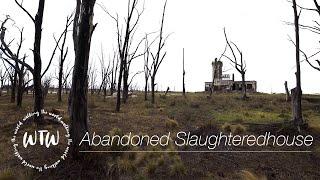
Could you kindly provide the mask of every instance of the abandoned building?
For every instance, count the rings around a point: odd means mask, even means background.
[[[212,77],[213,81],[209,82],[205,82],[205,91],[210,91],[213,84],[213,90],[216,91],[228,92],[229,91],[242,91],[242,81],[235,81],[234,76],[234,74],[230,75],[231,74],[223,74],[223,65],[222,61],[218,60],[215,60],[212,64]],[[257,90],[257,82],[255,81],[246,81],[245,83],[247,91],[248,92],[256,92]]]

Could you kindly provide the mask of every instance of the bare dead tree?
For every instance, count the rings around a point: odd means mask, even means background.
[[[150,49],[152,45],[157,39],[159,37],[156,37],[153,41],[149,42],[149,40],[148,36],[154,33],[150,33],[145,35],[145,42],[143,58],[144,58],[144,76],[145,80],[144,93],[144,100],[147,101],[148,99],[149,84],[149,80],[151,76],[152,64],[149,64],[153,62],[154,61],[150,60],[150,56],[151,52]]]
[[[7,70],[3,68],[1,68],[0,71],[0,96],[2,96],[3,87],[8,76],[7,71]]]
[[[147,101],[148,99],[148,87],[149,77],[151,76],[151,72],[149,66],[150,49],[149,43],[147,35],[146,34],[145,41],[145,51],[146,53],[144,55],[144,75],[145,79],[144,96],[144,100]]]
[[[34,65],[32,67],[15,56],[10,50],[7,43],[4,43],[5,28],[2,28],[1,36],[3,49],[6,50],[5,54],[14,58],[15,63],[18,63],[25,66],[33,75],[33,86],[35,98],[34,99],[34,112],[40,112],[44,107],[44,103],[43,92],[41,83],[41,79],[48,70],[52,62],[57,46],[55,47],[48,65],[42,73],[42,69],[41,48],[42,27],[44,8],[45,4],[45,0],[39,0],[38,4],[37,13],[34,17],[30,14],[28,10],[23,7],[23,1],[19,2],[15,0],[15,2],[23,12],[25,12],[27,16],[31,19],[34,25],[34,46],[32,50],[33,52]],[[35,121],[38,123],[42,123],[43,115],[35,116]],[[9,19],[7,18],[3,25]]]
[[[144,11],[144,6],[141,12],[139,12],[137,8],[138,2],[138,0],[133,0],[131,5],[132,7],[127,16],[127,24],[126,26],[128,29],[125,34],[129,33],[128,34],[129,37],[126,49],[127,52],[125,53],[126,57],[123,60],[123,66],[124,64],[123,71],[123,81],[122,102],[125,104],[128,98],[129,88],[130,85],[129,80],[130,68],[133,61],[134,60],[139,57],[143,55],[141,54],[137,54],[138,50],[144,39],[143,37],[135,48],[132,48],[133,41],[134,41],[134,36],[137,29],[136,29],[138,24],[140,20],[140,18]],[[135,11],[137,12],[137,16],[135,20],[133,18],[133,12]],[[130,5],[130,0],[128,2],[128,8]],[[131,20],[133,23],[133,25],[131,25]],[[129,52],[132,50],[130,49],[133,49],[133,52]],[[135,73],[133,77],[137,76],[136,75]]]
[[[16,94],[16,90],[18,78],[18,70],[19,64],[16,62],[8,65],[12,66],[14,71],[10,77],[11,85],[11,103],[15,103]],[[3,22],[1,26],[1,32],[5,33],[6,29],[5,26],[5,24],[9,19],[10,21],[10,17],[8,16],[6,16],[6,18]],[[0,50],[3,52],[1,53],[6,55],[5,52],[4,45],[2,45],[4,43],[2,42],[1,43],[1,44]],[[19,53],[22,45],[22,37],[20,41],[21,42],[20,46],[18,43],[17,53]],[[13,40],[12,40],[8,43],[8,47],[12,44]],[[2,58],[2,59],[8,61],[6,60],[11,58],[9,56],[8,58],[2,57]],[[3,38],[1,37],[5,35],[4,34],[0,37],[1,38]],[[0,55],[2,56],[4,55]],[[14,68],[13,66],[14,64]]]
[[[24,65],[19,66],[18,63],[16,67],[18,74],[18,78],[17,95],[17,107],[21,108],[22,106],[23,94],[27,89],[29,87],[26,87],[28,82],[29,82],[29,79],[26,83],[25,81],[25,77],[27,73],[27,70],[26,70]],[[24,62],[25,62],[26,56],[24,56],[23,61]]]
[[[5,61],[3,59],[3,64],[7,73],[8,80],[7,87],[7,95],[9,92],[9,87],[12,86],[14,79],[15,69],[10,66],[10,64],[7,68]]]
[[[22,98],[24,90],[25,90],[24,85],[24,77],[26,73],[24,64],[19,65],[19,61],[25,63],[26,55],[21,56],[21,50],[23,43],[24,40],[23,35],[23,29],[24,28],[20,29],[16,27],[19,31],[19,41],[17,41],[17,46],[16,51],[12,50],[11,44],[13,40],[8,43],[6,43],[5,38],[6,29],[5,24],[10,20],[11,20],[9,16],[8,15],[1,25],[1,33],[0,37],[1,43],[0,49],[4,55],[5,56],[1,55],[3,60],[4,61],[9,64],[12,68],[14,70],[13,75],[10,75],[11,85],[11,101],[12,103],[16,102],[17,103],[17,107],[21,107],[22,105]],[[17,98],[17,101],[15,101],[15,98]],[[16,93],[17,91],[17,95],[16,97]]]
[[[65,48],[66,44],[67,35],[69,27],[72,23],[73,20],[71,19],[72,17],[72,15],[67,17],[65,27],[63,32],[62,33],[63,40],[62,41],[61,46],[60,46],[58,41],[55,42],[57,43],[60,51],[59,64],[58,82],[58,94],[57,92],[58,98],[58,102],[62,102],[62,97],[63,81],[64,65],[68,52],[68,47]]]
[[[107,90],[108,84],[111,80],[110,76],[112,73],[112,69],[109,67],[111,66],[110,63],[112,61],[109,61],[107,68],[105,65],[104,54],[102,48],[101,49],[101,57],[99,57],[100,62],[101,74],[101,79],[102,79],[99,90],[98,94],[100,94],[101,90],[103,91],[104,101],[107,95]],[[111,92],[111,88],[110,86],[110,90]]]
[[[44,79],[42,85],[43,83],[43,88],[44,92],[43,90],[44,96],[44,98],[46,98],[50,88],[51,84],[51,77],[50,76],[46,76]]]
[[[65,94],[68,94],[68,90],[71,86],[71,81],[70,83],[69,76],[70,78],[72,73],[73,67],[69,68],[68,65],[65,69],[64,73],[63,74],[63,79],[62,77],[63,81],[63,85],[65,92]]]
[[[136,54],[142,41],[138,44],[136,48],[132,48],[132,45],[135,33],[142,14],[143,14],[144,8],[140,11],[138,9],[138,0],[128,0],[127,9],[127,14],[125,18],[125,27],[122,31],[120,28],[119,16],[113,16],[108,12],[104,6],[100,5],[101,8],[115,21],[117,30],[117,41],[118,57],[120,61],[119,72],[117,87],[117,92],[116,111],[119,112],[121,104],[121,92],[122,82],[123,80],[122,98],[122,102],[125,103],[128,97],[129,82],[130,66],[132,61],[141,55]],[[130,52],[130,49],[134,49],[133,52]]]
[[[128,83],[128,87],[130,87],[130,91],[132,91],[136,89],[136,87],[134,87],[138,84],[132,85],[132,83],[136,76],[144,72],[145,71],[138,71],[134,73],[133,74],[130,79]]]
[[[30,89],[31,89],[31,85],[30,87],[29,85],[32,80],[31,78],[30,80],[30,72],[26,70],[25,81],[25,90],[26,94],[28,94]]]
[[[51,65],[53,59],[59,43],[57,43],[53,50],[47,66],[43,72],[41,72],[41,55],[37,53],[40,49],[41,43],[41,34],[36,34],[35,36],[34,51],[33,49],[34,59],[34,68],[25,62],[26,55],[20,57],[20,51],[22,46],[23,38],[23,29],[21,30],[18,28],[20,32],[20,40],[18,44],[17,52],[16,53],[11,49],[10,45],[12,41],[8,43],[6,42],[5,37],[7,28],[6,27],[6,23],[10,20],[14,22],[10,17],[11,16],[6,16],[5,20],[1,23],[1,33],[0,35],[1,45],[0,49],[6,57],[2,58],[11,66],[17,71],[17,76],[19,73],[21,78],[20,89],[20,93],[21,95],[22,90],[22,86],[24,83],[22,82],[23,78],[24,70],[27,70],[32,73],[33,77],[33,86],[35,98],[34,107],[34,112],[39,112],[43,109],[44,101],[42,87],[41,79],[46,73]],[[35,20],[34,19],[35,27],[37,32],[41,33],[42,19],[37,16]],[[37,123],[42,123],[42,115],[34,118]],[[40,3],[38,11],[43,11],[41,1]],[[55,41],[60,42],[62,35]],[[18,3],[19,7],[23,5]],[[41,87],[37,87],[38,84]],[[19,96],[19,99],[23,97]],[[13,84],[16,86],[16,83]],[[39,12],[42,13],[44,12]]]
[[[70,68],[69,65],[67,65],[64,67],[62,78],[62,91],[63,89],[62,93],[67,94],[68,94],[68,91],[71,86],[70,78],[72,73],[73,67]],[[59,75],[55,75],[55,80],[56,78],[59,82]]]
[[[32,52],[33,50],[34,62],[34,66],[32,69],[33,78],[34,84],[34,91],[35,95],[34,104],[34,111],[37,112],[41,112],[42,109],[44,109],[44,102],[42,89],[41,80],[42,75],[41,74],[42,67],[41,52],[41,48],[42,28],[43,17],[45,2],[45,0],[39,0],[38,3],[38,8],[36,16],[34,17],[24,8],[22,3],[23,1],[20,3],[16,0],[15,0],[16,4],[23,10],[32,21],[34,24],[34,46]],[[34,120],[38,122],[42,121],[43,117],[43,116],[37,116]]]
[[[117,57],[117,53],[115,50],[114,53],[112,61],[111,73],[110,88],[110,95],[112,96],[116,89],[117,73],[118,73],[119,63],[119,59]]]
[[[0,96],[2,96],[3,89],[3,85],[4,86],[7,75],[6,72],[5,74],[1,74],[0,81]],[[1,71],[0,73],[2,73]]]
[[[133,52],[128,54],[127,61],[127,62],[125,65],[123,79],[124,84],[123,91],[123,103],[127,103],[126,102],[128,98],[129,88],[133,80],[138,74],[142,73],[142,71],[134,72],[131,78],[129,78],[130,72],[130,67],[133,61],[134,60],[141,56],[143,56],[145,52],[141,53],[142,54],[137,54],[138,51],[140,46],[145,39],[143,38],[142,38]],[[129,51],[131,48],[132,41],[133,39],[133,35],[131,39],[131,43],[129,45]],[[129,80],[130,79],[132,80]]]
[[[26,74],[26,72],[23,65],[19,66],[19,65],[14,66],[9,64],[9,66],[8,68],[5,64],[4,58],[3,60],[3,64],[6,70],[8,78],[11,83],[11,86],[13,86],[14,85],[16,86],[17,90],[17,92],[16,101],[14,101],[19,109],[22,105],[22,98],[24,91],[28,90],[27,89],[26,84],[24,78]],[[17,73],[17,80],[15,77]],[[15,83],[14,84],[15,79],[17,82]],[[11,92],[12,91],[12,87],[11,88]],[[12,99],[12,95],[11,93],[11,97]],[[25,61],[24,59],[23,61]]]
[[[316,62],[311,62],[311,60],[310,59],[314,57],[320,53],[320,51],[318,51],[310,56],[308,57],[300,48],[300,51],[303,55],[306,58],[300,62],[305,61],[314,69],[320,71],[320,61],[318,60],[313,60]],[[318,35],[320,34],[320,25],[318,21],[316,20],[314,20],[314,25],[308,25],[300,24],[299,22],[299,28],[306,30],[307,30]],[[315,8],[308,8],[301,6],[296,3],[296,6],[301,9],[300,10],[299,14],[301,14],[301,11],[304,10],[308,11],[312,11],[316,13],[320,16],[320,7],[317,1],[318,0],[313,0]],[[291,25],[295,25],[294,23],[290,22],[286,22],[286,24]],[[289,40],[294,43],[291,39]],[[292,3],[294,2],[290,1],[288,1]]]
[[[296,0],[292,0],[294,16],[295,32],[295,43],[296,63],[296,74],[295,72],[296,78],[296,87],[293,89],[291,89],[292,99],[292,108],[293,120],[294,124],[298,129],[300,132],[300,128],[303,123],[302,112],[302,106],[301,102],[302,96],[301,83],[301,79],[300,60],[300,43],[299,24],[299,20],[301,11],[301,9],[299,14],[297,8]]]
[[[100,92],[105,90],[107,85],[105,84],[107,84],[107,80],[106,73],[107,69],[105,65],[104,54],[102,49],[102,45],[101,48],[101,56],[97,57],[99,58],[101,73],[100,71],[101,75],[101,83],[99,87],[98,95],[100,95]]]
[[[248,98],[247,95],[245,79],[245,75],[247,70],[246,65],[246,63],[244,59],[243,58],[243,54],[241,50],[240,50],[236,44],[231,41],[228,40],[225,28],[224,27],[224,32],[225,38],[227,45],[229,48],[231,52],[232,56],[232,58],[224,54],[223,53],[223,57],[226,57],[233,65],[236,70],[241,74],[242,80],[242,93],[243,91],[242,99],[244,100]],[[236,54],[234,48],[236,49],[240,57],[240,61]]]
[[[156,86],[155,79],[160,66],[162,63],[167,53],[165,51],[162,55],[162,50],[166,43],[166,41],[169,36],[165,37],[163,37],[163,28],[164,24],[165,14],[166,9],[167,1],[165,1],[163,8],[161,24],[159,35],[159,37],[158,46],[156,50],[156,53],[154,54],[151,52],[150,51],[152,58],[152,65],[150,70],[151,72],[151,95],[152,93],[151,100],[152,104],[156,103],[155,102],[155,84]]]
[[[95,65],[94,63],[90,65],[89,68],[89,79],[88,84],[90,84],[90,89],[91,95],[93,95],[95,91],[95,87],[97,78],[97,72],[96,74],[97,68],[96,70]]]
[[[310,61],[310,57],[311,58],[315,56],[320,53],[320,51],[319,51],[315,53],[309,57],[303,52],[301,51],[303,54],[305,58],[305,61],[314,69],[320,71],[320,62],[319,60],[315,60],[315,63]],[[315,25],[311,26],[299,24],[300,28],[309,30],[310,31],[314,33],[319,35],[320,33],[320,24],[316,20],[314,21]],[[298,7],[302,10],[314,11],[315,12],[320,16],[320,6],[317,1],[318,0],[313,0],[315,8],[305,8],[297,4],[297,8]],[[290,24],[292,23],[287,23]]]
[[[183,50],[183,84],[182,82],[183,86],[183,96],[186,96],[185,91],[185,56],[184,47]]]
[[[87,94],[88,88],[88,67],[90,52],[91,38],[93,33],[96,26],[93,24],[93,20],[95,0],[77,0],[76,9],[73,24],[73,36],[75,55],[75,61],[73,71],[71,93],[69,97],[69,110],[71,126],[70,127],[70,133],[72,140],[72,148],[71,150],[73,158],[79,158],[79,149],[86,148],[89,147],[79,147],[79,144],[84,134],[89,131],[88,124]]]

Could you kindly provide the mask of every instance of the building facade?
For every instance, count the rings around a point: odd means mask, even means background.
[[[214,91],[223,91],[227,92],[228,91],[242,91],[242,81],[235,81],[234,74],[230,75],[231,74],[223,74],[223,65],[222,61],[215,59],[216,60],[212,62],[212,81],[210,82],[205,82],[205,91],[211,91],[212,87]],[[248,92],[256,92],[257,90],[257,82],[255,81],[246,81],[245,83],[247,91]]]

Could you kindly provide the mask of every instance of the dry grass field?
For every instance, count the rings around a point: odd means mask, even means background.
[[[308,149],[312,153],[221,153],[217,152],[207,153],[190,153],[172,152],[178,150],[198,151],[206,150],[201,147],[196,147],[181,149],[171,145],[165,149],[171,152],[127,153],[87,153],[88,161],[80,163],[68,160],[57,168],[46,173],[37,173],[20,165],[12,150],[10,141],[16,122],[33,109],[32,96],[27,94],[24,99],[23,108],[17,109],[14,104],[9,103],[9,96],[3,95],[0,99],[0,130],[1,134],[0,141],[0,179],[36,179],[49,177],[59,179],[75,178],[80,175],[84,178],[106,179],[113,173],[119,174],[121,179],[169,179],[165,177],[176,179],[193,179],[193,177],[201,177],[205,179],[314,179],[320,178],[320,96],[314,95],[303,95],[303,116],[310,126],[301,134],[311,134],[314,138],[314,145]],[[204,135],[209,133],[221,131],[226,132],[231,131],[236,134],[257,134],[267,131],[288,134],[292,133],[288,125],[291,117],[291,104],[285,101],[285,95],[279,94],[249,94],[249,99],[245,101],[240,99],[240,94],[215,94],[210,98],[204,93],[188,93],[186,99],[180,94],[172,93],[165,97],[158,93],[156,97],[156,104],[152,105],[149,101],[144,101],[143,94],[135,93],[137,96],[130,97],[126,105],[122,105],[120,114],[115,112],[115,99],[111,97],[105,99],[97,95],[89,95],[89,119],[90,131],[99,134],[124,134],[130,132],[137,134],[164,134],[170,132],[175,133],[179,131],[189,131]],[[50,111],[56,108],[63,110],[63,121],[69,122],[67,112],[67,95],[63,99],[63,103],[58,103],[55,94],[49,94],[45,101],[46,110]],[[247,147],[243,147],[236,150],[257,150]],[[158,147],[152,148],[146,150],[154,151],[159,150]],[[266,150],[273,150],[271,146]],[[231,150],[229,149],[217,149],[221,150]],[[38,157],[33,156],[29,159]]]

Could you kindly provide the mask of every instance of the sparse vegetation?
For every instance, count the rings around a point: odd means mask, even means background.
[[[144,94],[136,92],[137,97],[129,98],[121,113],[114,113],[115,98],[107,98],[105,102],[102,97],[96,94],[89,98],[89,105],[91,99],[94,99],[94,106],[89,106],[90,130],[100,134],[117,134],[121,135],[130,132],[137,134],[163,134],[169,131],[173,133],[179,130],[191,130],[197,129],[198,133],[211,132],[212,127],[218,127],[221,131],[226,133],[231,132],[236,134],[257,133],[268,130],[273,131],[283,130],[284,126],[272,125],[287,121],[290,117],[290,104],[285,101],[285,95],[250,94],[250,98],[246,102],[242,101],[238,94],[214,94],[214,100],[206,98],[206,94],[200,93],[188,93],[186,99],[181,95],[168,94],[165,100],[161,99],[158,93],[156,96],[158,104],[154,105],[144,101]],[[212,178],[222,177],[230,179],[243,178],[244,174],[246,178],[255,177],[270,177],[282,179],[286,176],[282,173],[295,167],[293,160],[298,158],[299,163],[307,168],[310,172],[301,172],[307,178],[315,177],[319,169],[313,162],[319,158],[319,146],[314,147],[314,156],[312,160],[299,155],[289,154],[272,154],[267,157],[254,154],[243,154],[239,156],[232,156],[234,162],[228,161],[230,154],[204,153],[197,154],[177,153],[177,147],[170,142],[168,147],[162,149],[158,147],[144,150],[166,150],[171,152],[163,153],[154,152],[146,153],[141,152],[119,153],[112,153],[112,157],[102,153],[92,157],[97,161],[104,161],[96,164],[116,164],[119,169],[120,177],[133,177],[137,179],[160,179],[169,176],[173,178],[191,177],[195,176],[207,178]],[[1,148],[11,145],[7,139],[11,137],[13,125],[17,120],[33,109],[32,105],[32,95],[27,95],[21,109],[16,109],[14,104],[10,104],[10,96],[4,94],[0,99],[0,117],[7,117],[6,119],[0,118],[2,122],[1,127],[3,134],[0,140],[0,148],[6,151],[1,151],[0,166],[1,171],[15,172],[18,165],[6,170],[7,163],[16,160],[8,154],[13,153],[7,148]],[[310,130],[309,133],[316,134],[320,132],[319,123],[320,119],[319,108],[320,97],[313,95],[305,95],[303,101],[303,113],[307,115]],[[62,103],[56,102],[56,95],[49,93],[45,105],[49,109],[59,109],[64,116],[68,111],[67,104],[67,96],[63,95]],[[258,174],[239,173],[240,169],[234,168],[233,163],[244,169],[251,169],[262,165],[271,170],[262,176]],[[110,147],[114,150],[143,150],[135,147],[127,147],[123,149],[116,147]],[[66,169],[59,173],[68,172],[71,167],[61,166]],[[277,163],[268,160],[272,158],[278,158]],[[201,108],[191,106],[197,103]],[[263,172],[263,168],[258,170],[253,172]],[[65,117],[64,121],[69,122],[69,118]],[[318,136],[314,135],[315,139],[319,141]],[[55,175],[59,172],[52,171]],[[171,106],[173,101],[175,105]],[[22,176],[28,173],[26,171]]]

